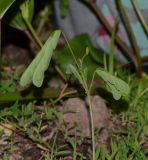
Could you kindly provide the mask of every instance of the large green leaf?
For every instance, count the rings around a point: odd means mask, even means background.
[[[122,97],[120,96],[127,96],[129,94],[130,90],[129,85],[127,83],[115,76],[114,76],[111,74],[101,69],[97,69],[96,72],[106,83],[106,85],[111,89],[109,89],[115,99],[118,100]]]
[[[83,59],[82,58],[86,53],[86,49],[88,46],[90,53],[90,54],[86,56],[83,62],[83,67],[86,68],[89,74],[88,77],[89,79],[93,77],[92,76],[93,73],[100,64],[103,64],[103,56],[102,52],[101,52],[92,46],[89,36],[86,34],[83,34],[76,36],[74,39],[69,42],[70,45],[73,51],[77,61],[79,61],[79,59]],[[63,71],[66,71],[69,64],[74,64],[75,63],[69,49],[68,45],[66,45],[63,49],[62,51],[58,52],[55,56],[56,61],[60,67],[61,67]],[[95,59],[91,56],[93,55],[95,56],[97,60],[93,60]]]
[[[55,30],[57,31],[54,31],[46,42],[41,50],[23,74],[20,81],[21,86],[25,86],[29,84],[32,81],[35,86],[40,87],[42,85],[44,77],[44,73],[47,69],[49,65],[51,58],[53,54],[53,50],[56,48],[59,37],[61,33],[61,31],[59,30]]]
[[[13,8],[11,8],[8,12],[7,17],[7,21],[8,21],[10,26],[13,26],[11,27],[21,30],[25,30],[23,29],[27,28],[27,26],[24,20],[24,18],[27,18],[28,21],[31,22],[34,14],[34,0],[24,0],[26,1],[21,2],[23,1],[18,1]]]
[[[0,18],[1,20],[6,12],[14,2],[16,0],[0,0]]]

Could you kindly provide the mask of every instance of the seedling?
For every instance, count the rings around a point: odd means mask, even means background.
[[[125,123],[129,125],[134,124],[136,127],[136,135],[134,130],[129,130],[125,132],[126,136],[123,141],[110,143],[111,153],[108,152],[105,146],[95,148],[95,140],[92,108],[91,99],[91,92],[94,79],[100,77],[104,82],[106,89],[113,94],[113,98],[118,101],[121,98],[127,97],[130,91],[129,85],[119,78],[117,76],[115,70],[113,56],[114,53],[115,41],[119,40],[120,46],[134,62],[136,66],[137,60],[122,43],[116,35],[116,25],[112,29],[107,23],[106,27],[109,28],[109,32],[113,31],[112,36],[109,58],[109,62],[105,55],[104,58],[104,68],[98,68],[98,64],[93,65],[91,69],[91,75],[89,68],[84,65],[84,64],[88,57],[90,64],[94,64],[89,57],[93,50],[89,42],[85,44],[85,53],[78,57],[79,49],[77,54],[64,36],[67,43],[67,47],[64,51],[70,50],[70,53],[72,58],[69,64],[61,62],[63,66],[66,64],[65,70],[67,74],[71,74],[81,85],[85,91],[84,95],[88,98],[88,104],[90,116],[91,126],[92,150],[92,160],[97,160],[101,158],[105,160],[120,159],[136,160],[145,158],[140,145],[143,144],[147,128],[147,118],[148,110],[146,105],[147,101],[146,96],[148,89],[147,87],[141,88],[145,85],[142,81],[138,86],[138,89],[131,91],[134,96],[128,97],[128,98],[130,105],[130,110],[125,113],[120,114],[117,120],[121,119],[121,123]],[[16,14],[9,24],[15,28],[23,31],[34,40],[41,50],[28,67],[22,76],[20,82],[21,86],[25,87],[32,83],[37,87],[41,87],[43,83],[45,71],[47,70],[55,50],[60,36],[62,32],[61,30],[55,30],[43,45],[31,24],[31,22],[34,12],[34,0],[27,0],[20,4]],[[0,113],[1,121],[12,122],[16,128],[26,133],[27,136],[39,147],[45,151],[44,159],[52,159],[72,153],[72,152],[65,149],[65,144],[59,147],[56,143],[57,139],[57,132],[51,145],[42,139],[41,132],[44,119],[50,121],[56,117],[60,121],[62,116],[56,112],[55,108],[46,110],[42,117],[35,113],[34,103],[30,103],[27,105],[21,105],[17,101],[12,107],[3,109]],[[24,98],[18,93],[10,93],[0,96],[5,102],[9,99],[13,101],[16,100],[31,100],[35,98],[32,94]],[[73,149],[73,160],[80,156],[80,159],[86,159],[81,153],[77,152],[77,137],[71,138],[67,136],[67,140]],[[11,1],[5,0],[0,1],[0,22],[8,9],[8,13],[11,5],[17,1],[13,0]],[[12,81],[0,85],[1,92],[6,92],[15,91],[16,87]],[[44,98],[52,97],[57,98],[60,92],[53,92],[48,89],[48,91],[43,93]],[[66,8],[63,12],[64,16],[67,11],[69,0],[65,1]],[[82,39],[88,38],[85,34],[78,41],[80,47]],[[2,159],[7,159],[7,154],[5,153]],[[88,79],[91,80],[91,85],[87,83]],[[72,43],[77,46],[75,43],[78,39]],[[95,5],[91,4],[95,10]],[[132,77],[130,81],[134,81]],[[99,63],[102,62],[99,58]],[[2,2],[5,5],[1,5]],[[124,132],[120,132],[121,135]]]
[[[73,74],[74,76],[79,82],[83,87],[88,98],[88,102],[90,115],[91,125],[92,148],[93,153],[92,157],[94,157],[91,159],[95,160],[95,142],[94,131],[93,118],[93,114],[91,100],[91,93],[92,85],[96,72],[106,83],[106,84],[110,90],[116,100],[118,100],[122,97],[120,96],[124,96],[128,95],[129,91],[129,87],[125,82],[105,71],[101,69],[97,69],[94,72],[91,82],[90,88],[87,84],[87,75],[88,75],[87,71],[83,66],[83,62],[85,58],[89,53],[89,48],[86,48],[86,54],[78,62],[77,60],[64,34],[63,34],[66,40],[68,45],[75,64],[76,65],[70,64],[67,67],[66,73],[69,74]],[[29,66],[24,73],[21,78],[20,85],[25,86],[32,81],[35,86],[39,87],[42,85],[44,77],[44,73],[47,69],[49,65],[53,52],[57,44],[57,42],[61,33],[62,32],[58,30],[54,32],[53,32],[43,47],[40,52],[35,58]],[[112,59],[111,57],[110,63],[112,63]],[[111,66],[110,64],[110,68],[114,66],[113,65]]]

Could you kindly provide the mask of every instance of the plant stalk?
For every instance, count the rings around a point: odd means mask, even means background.
[[[138,68],[139,68],[138,60],[134,53],[129,49],[126,45],[116,33],[115,40],[117,45],[122,49],[123,53],[125,53],[127,57],[131,59],[134,64],[135,67],[138,75],[141,74]],[[113,31],[113,27],[111,27],[111,26],[106,19],[97,5],[93,2],[87,2],[89,1],[85,2],[90,6],[100,21],[101,21],[105,28],[108,32],[111,35]]]
[[[89,88],[88,87],[87,83],[84,76],[83,72],[80,72],[83,82],[83,86],[85,90],[88,100],[89,111],[90,115],[90,120],[91,132],[92,146],[92,160],[95,160],[95,142],[94,127],[93,116],[93,112],[91,100],[91,95],[92,83],[95,76],[95,71],[93,76],[92,79],[91,84]]]
[[[79,65],[77,61],[73,51],[70,45],[64,32],[62,32],[65,40],[67,44],[71,54],[74,60],[74,61],[78,68],[79,68]]]
[[[131,0],[132,4],[133,4],[133,8],[134,8],[137,15],[147,35],[148,35],[148,25],[144,19],[144,18],[140,10],[138,5],[137,0]]]
[[[125,10],[121,1],[122,0],[118,0],[117,3],[118,6],[122,17],[124,23],[128,32],[129,38],[131,40],[131,44],[134,50],[135,54],[135,55],[137,58],[138,66],[138,70],[141,70],[141,60],[139,52],[140,52],[139,49],[136,39],[136,38],[130,23]]]
[[[24,19],[33,37],[35,41],[36,41],[40,48],[44,47],[43,46],[42,42],[41,42],[36,33],[30,22],[29,23],[28,19]]]
[[[65,39],[70,50],[70,52],[76,65],[79,72],[79,74],[81,78],[83,83],[82,85],[85,90],[86,94],[88,98],[88,103],[90,115],[91,132],[92,144],[92,160],[95,160],[95,141],[94,130],[93,115],[92,106],[90,92],[91,92],[92,84],[93,80],[95,76],[95,72],[93,75],[92,82],[91,80],[90,89],[87,84],[87,80],[86,80],[82,70],[82,66],[80,66],[76,59],[76,58],[70,45],[64,33],[63,34],[63,35]],[[83,60],[82,61],[83,63]]]
[[[92,160],[95,160],[95,141],[94,128],[93,115],[92,105],[91,101],[91,97],[89,91],[87,92],[88,102],[88,103],[90,115],[90,119],[91,127],[91,131],[92,145]]]
[[[23,30],[23,31],[27,36],[32,43],[39,49],[40,49],[40,47],[36,42],[29,31],[26,29]]]

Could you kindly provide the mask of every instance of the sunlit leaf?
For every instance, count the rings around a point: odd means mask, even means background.
[[[0,0],[0,18],[1,20],[6,12],[14,2],[16,0]]]
[[[110,91],[113,95],[113,97],[117,100],[118,100],[122,97],[120,96],[127,96],[129,94],[130,90],[129,85],[127,83],[115,76],[114,76],[111,74],[107,72],[102,70],[103,69],[97,69],[96,72],[106,83],[108,87],[109,85]]]
[[[25,86],[29,84],[32,81],[35,86],[40,87],[42,85],[44,77],[44,73],[47,69],[49,65],[51,58],[53,54],[53,50],[56,48],[59,37],[61,33],[61,31],[59,30],[55,30],[57,31],[54,31],[46,42],[41,50],[23,74],[20,81],[21,86]]]

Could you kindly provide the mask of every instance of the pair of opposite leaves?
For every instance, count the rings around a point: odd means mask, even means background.
[[[20,82],[21,86],[25,86],[32,82],[36,87],[41,87],[42,84],[44,79],[44,74],[46,70],[47,70],[50,63],[51,58],[53,54],[53,52],[57,45],[57,43],[61,33],[61,30],[57,30],[55,31],[54,31],[44,45],[41,50],[37,55],[32,62],[25,71],[22,76]],[[129,87],[127,83],[126,83],[122,80],[101,69],[96,69],[95,73],[96,72],[106,83],[108,87],[109,86],[111,92],[116,100],[120,99],[122,97],[120,96],[124,96],[128,95],[129,91]],[[77,70],[76,67],[71,64],[70,63],[68,67],[67,65],[68,71],[68,73],[72,74],[77,78],[82,85],[80,78],[81,79]]]

